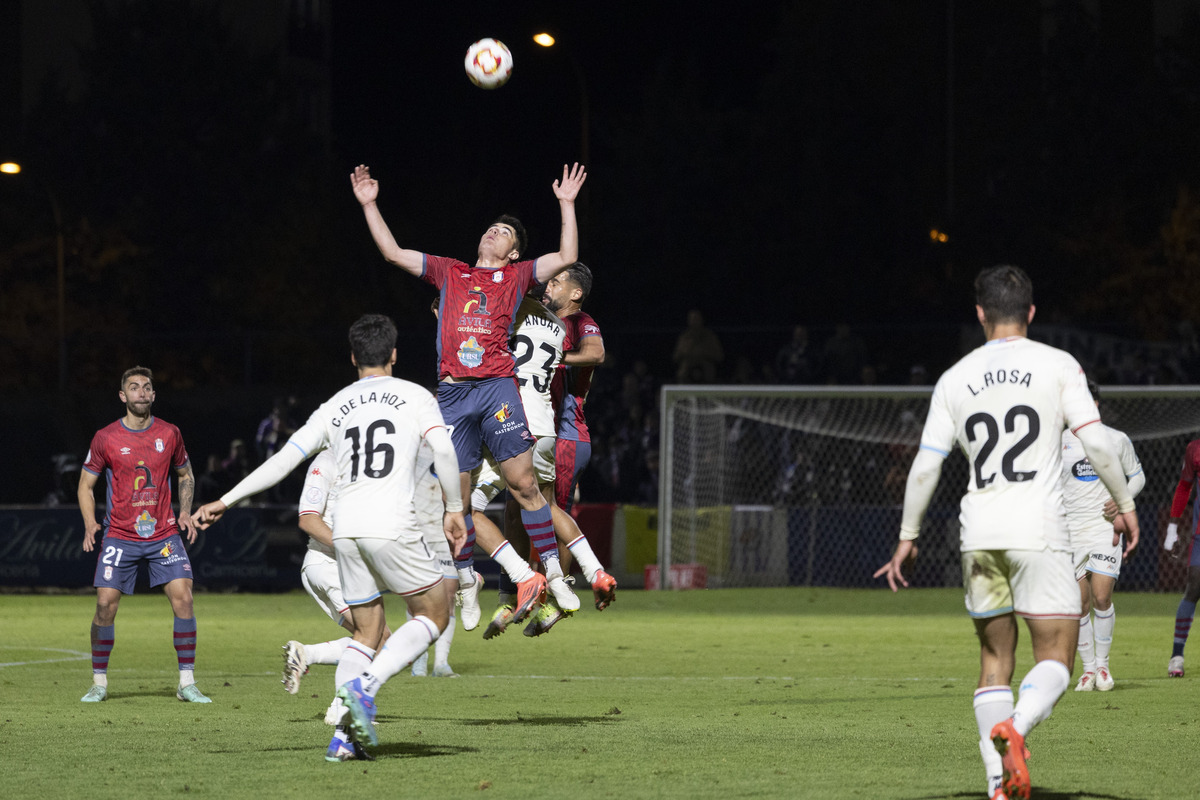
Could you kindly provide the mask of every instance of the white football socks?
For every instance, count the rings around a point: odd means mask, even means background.
[[[990,686],[977,689],[974,694],[974,711],[980,736],[979,747],[988,781],[988,790],[989,797],[998,785],[1003,773],[1002,760],[991,739],[991,730],[998,723],[1008,718],[1012,714],[1014,703],[1012,689],[1008,686]]]
[[[1083,672],[1095,672],[1096,666],[1096,658],[1093,643],[1093,628],[1090,612],[1080,618],[1077,650],[1082,664]]]
[[[315,664],[330,665],[338,663],[353,638],[348,636],[340,639],[313,644],[303,644],[305,657],[309,665]]]
[[[520,583],[532,577],[534,573],[527,562],[513,549],[509,542],[505,541],[490,556],[508,575],[516,583]]]
[[[1070,684],[1070,670],[1063,663],[1048,659],[1037,663],[1027,674],[1020,684],[1019,697],[1012,714],[1014,728],[1023,736],[1027,736],[1035,726],[1050,716],[1054,706]]]
[[[1112,639],[1115,626],[1115,604],[1104,611],[1094,610],[1095,646],[1095,661],[1097,668],[1107,668],[1112,644]]]
[[[363,675],[370,679],[362,681],[367,694],[374,696],[380,686],[410,664],[428,648],[438,637],[440,632],[434,622],[424,615],[418,615],[403,625],[388,638],[381,650],[377,652]]]
[[[582,535],[567,545],[572,554],[579,565],[589,583],[594,581],[597,573],[602,570],[602,566],[585,536]]]

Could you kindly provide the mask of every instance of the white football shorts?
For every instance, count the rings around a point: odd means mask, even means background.
[[[1036,619],[1078,619],[1081,613],[1080,593],[1074,575],[1071,553],[1047,547],[1042,550],[996,550],[964,551],[961,556],[966,608],[972,618],[988,618],[1014,612],[1020,616]]]
[[[1075,576],[1077,581],[1081,579],[1089,572],[1107,576],[1118,579],[1123,561],[1123,538],[1118,546],[1112,546],[1110,534],[1102,540],[1098,539],[1093,540],[1090,546],[1081,546],[1074,551]]]
[[[301,577],[304,588],[322,609],[339,626],[349,607],[344,601],[336,560],[315,550],[308,549],[302,567]]]
[[[334,540],[340,583],[346,603],[350,606],[367,604],[387,591],[403,596],[418,594],[434,587],[442,581],[442,572],[422,538],[413,541],[367,538],[359,539],[339,538]]]

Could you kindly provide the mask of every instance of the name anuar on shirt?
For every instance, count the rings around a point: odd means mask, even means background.
[[[998,385],[1018,385],[1030,388],[1032,374],[1015,368],[1008,370],[997,370],[985,372],[983,376],[982,386],[977,389],[968,382],[967,388],[973,395],[977,395],[989,388]]]
[[[371,392],[369,394],[365,394],[356,399],[351,398],[339,407],[340,416],[333,419],[331,423],[333,427],[340,427],[345,416],[354,410],[369,404],[380,404],[398,408],[407,402],[394,393],[386,392],[381,393]]]

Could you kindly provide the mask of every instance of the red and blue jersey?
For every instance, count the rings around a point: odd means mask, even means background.
[[[101,429],[94,436],[82,469],[98,476],[104,474],[106,481],[106,512],[102,523],[105,535],[127,540],[138,541],[164,539],[178,532],[177,522],[173,509],[170,477],[174,470],[187,464],[189,460],[181,434],[176,425],[153,417],[149,426],[142,430],[131,430],[120,419]]]
[[[515,361],[509,346],[516,311],[524,295],[535,283],[535,261],[514,262],[495,269],[475,267],[454,259],[424,254],[422,279],[440,289],[438,343],[438,378],[474,379],[515,376]]]
[[[558,416],[557,435],[559,439],[582,442],[590,442],[590,435],[584,413],[584,406],[594,370],[594,366],[569,366],[564,363],[558,367],[551,386],[552,402]],[[564,354],[577,349],[584,338],[601,335],[598,326],[592,317],[583,311],[578,311],[562,319],[566,330],[563,346]]]

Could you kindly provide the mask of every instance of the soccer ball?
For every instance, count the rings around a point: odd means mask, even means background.
[[[493,89],[502,86],[510,77],[513,66],[512,55],[508,48],[498,40],[490,38],[484,38],[472,44],[468,49],[465,59],[465,70],[469,78],[475,85],[485,89]]]

